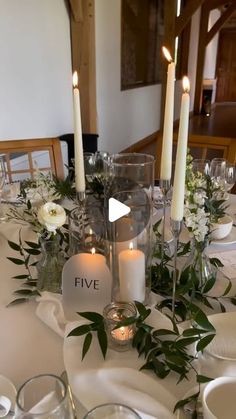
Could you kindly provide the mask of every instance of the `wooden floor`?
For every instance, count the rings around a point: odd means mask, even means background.
[[[236,142],[236,102],[229,102],[225,103],[218,103],[213,106],[210,116],[200,115],[196,115],[190,118],[189,127],[189,133],[197,135],[205,135],[221,137],[226,137],[235,138]],[[154,156],[156,155],[156,143],[155,138],[153,141],[145,145],[138,151],[144,153],[150,154]],[[176,132],[178,129],[176,127]]]
[[[217,103],[212,109],[210,116],[201,115],[197,115],[193,116],[190,120],[189,127],[189,133],[194,134],[214,136],[221,137],[225,137],[236,138],[236,102],[226,102],[224,103]]]

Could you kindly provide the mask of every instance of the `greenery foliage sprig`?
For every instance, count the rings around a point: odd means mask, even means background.
[[[211,378],[198,374],[194,364],[198,356],[198,352],[202,352],[215,336],[215,330],[213,326],[209,321],[203,311],[193,303],[189,304],[189,308],[193,321],[193,326],[181,332],[175,321],[171,317],[172,328],[168,329],[155,329],[146,322],[152,310],[139,302],[135,302],[138,313],[136,317],[130,317],[120,321],[114,329],[116,329],[134,324],[136,329],[132,342],[132,346],[137,350],[139,356],[143,357],[145,361],[140,370],[150,370],[158,377],[163,379],[172,372],[178,375],[178,383],[184,379],[188,379],[189,371],[194,371],[197,383],[199,384],[211,380]],[[91,344],[94,332],[96,332],[102,354],[105,360],[108,346],[108,341],[106,331],[106,323],[104,318],[101,314],[92,312],[78,312],[80,316],[90,321],[90,323],[79,326],[72,330],[67,337],[85,335],[82,351],[82,361],[89,350]],[[191,400],[196,401],[200,392],[200,387],[199,391],[186,399],[178,402],[175,407],[175,410],[183,406]]]

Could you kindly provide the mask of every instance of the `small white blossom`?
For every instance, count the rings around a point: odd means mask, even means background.
[[[50,232],[56,233],[56,229],[62,226],[66,221],[66,214],[64,208],[61,206],[52,202],[47,202],[47,203],[43,205],[39,208],[38,215],[38,220],[42,225],[46,227],[47,231]]]

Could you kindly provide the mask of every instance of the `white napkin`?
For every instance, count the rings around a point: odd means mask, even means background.
[[[62,296],[58,294],[51,293],[46,291],[42,292],[40,297],[37,297],[36,301],[39,303],[36,309],[36,314],[42,321],[59,335],[64,338],[66,321],[62,304]]]
[[[173,411],[174,406],[177,400],[175,396],[165,389],[165,383],[156,377],[151,373],[138,370],[145,363],[144,359],[139,359],[136,351],[118,352],[109,349],[105,360],[103,359],[96,336],[94,335],[91,347],[84,360],[81,362],[81,354],[84,337],[73,337],[67,338],[69,331],[79,325],[86,323],[86,320],[78,317],[78,321],[68,323],[65,328],[66,321],[64,315],[61,296],[45,292],[37,299],[39,303],[36,312],[37,316],[62,337],[65,330],[64,348],[64,361],[72,390],[75,396],[82,404],[88,410],[99,404],[111,402],[116,402],[126,404],[139,411],[143,419],[153,418],[170,419],[174,418]],[[170,321],[160,313],[155,310],[150,317],[150,323],[156,327],[170,327]]]

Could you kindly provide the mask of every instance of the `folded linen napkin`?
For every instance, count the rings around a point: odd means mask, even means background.
[[[81,362],[81,354],[84,337],[73,337],[67,338],[68,333],[74,328],[86,322],[86,320],[78,317],[78,321],[71,322],[66,324],[63,311],[61,296],[47,292],[43,292],[41,297],[37,299],[39,303],[36,312],[37,316],[62,337],[65,333],[64,346],[64,361],[73,393],[87,410],[88,410],[99,404],[111,402],[116,402],[126,404],[132,407],[138,411],[143,419],[161,418],[162,419],[174,419],[173,408],[177,400],[175,396],[165,388],[165,383],[160,380],[148,372],[138,371],[145,360],[139,359],[136,351],[118,352],[109,349],[107,355],[106,360],[103,359],[96,337],[94,337],[91,347],[84,360]],[[155,310],[150,317],[150,323],[156,327],[170,327],[170,320]]]

